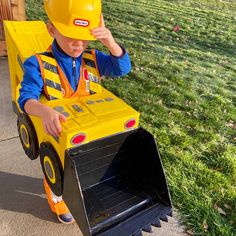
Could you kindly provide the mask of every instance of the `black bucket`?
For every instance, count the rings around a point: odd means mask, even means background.
[[[119,134],[83,145],[66,151],[64,173],[63,198],[80,228],[84,236],[96,235],[119,236],[139,235],[141,230],[151,230],[151,225],[160,226],[160,219],[166,219],[167,215],[171,215],[172,207],[169,193],[159,153],[153,136],[142,128]]]

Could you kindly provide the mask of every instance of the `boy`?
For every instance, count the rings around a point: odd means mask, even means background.
[[[131,68],[130,59],[125,49],[119,46],[114,39],[109,29],[105,27],[103,18],[101,14],[101,0],[45,0],[44,3],[45,10],[50,21],[47,25],[48,32],[54,39],[50,50],[44,53],[35,55],[26,60],[24,64],[25,71],[23,80],[21,84],[20,95],[18,102],[21,109],[30,115],[39,116],[42,120],[45,131],[50,135],[59,136],[62,130],[60,122],[66,122],[66,117],[57,111],[39,102],[39,98],[42,93],[49,99],[63,98],[88,95],[86,84],[88,80],[88,75],[95,80],[100,81],[100,76],[110,76],[115,77],[127,74]],[[53,212],[57,214],[58,219],[62,222],[67,224],[74,222],[73,218],[62,199],[54,195],[44,179],[44,184],[49,204]],[[110,52],[110,56],[96,50],[85,51],[89,40],[94,40],[99,40]],[[91,54],[92,59],[89,62],[93,69],[88,72],[85,66],[87,62],[83,57],[84,53]],[[53,74],[51,79],[47,76]],[[45,72],[50,70],[50,73]]]

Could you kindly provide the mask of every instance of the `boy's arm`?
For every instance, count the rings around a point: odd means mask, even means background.
[[[39,100],[40,95],[42,94],[43,88],[43,80],[42,80],[40,68],[37,60],[35,56],[33,56],[29,58],[24,62],[24,74],[22,82],[21,81],[20,95],[18,99],[18,103],[22,111],[24,112],[24,106],[27,100],[32,99]]]
[[[62,130],[61,128],[60,121],[66,122],[66,117],[62,114],[47,106],[34,99],[30,99],[28,100],[27,100],[24,106],[24,109],[28,114],[40,117],[42,120],[44,128],[47,134],[53,135],[54,137],[59,136]]]
[[[32,115],[40,117],[42,120],[45,132],[54,136],[58,136],[61,131],[60,120],[64,121],[65,117],[61,114],[51,108],[46,106],[47,105],[42,104],[38,101],[41,94],[43,90],[43,80],[41,74],[40,68],[37,60],[34,55],[25,61],[24,66],[24,77],[21,83],[20,96],[18,100],[19,105],[22,111]]]
[[[99,71],[100,75],[103,76],[113,77],[118,77],[123,76],[129,73],[131,69],[131,64],[128,53],[126,51],[123,47],[122,49],[123,51],[123,55],[120,57],[114,57],[116,56],[106,54],[97,50],[95,50],[96,56],[97,64]]]
[[[104,76],[117,77],[122,76],[127,74],[131,69],[131,64],[130,59],[126,50],[116,43],[115,39],[113,38],[112,34],[108,28],[106,28],[104,23],[103,16],[101,16],[101,26],[92,30],[91,32],[94,36],[97,39],[110,51],[110,55],[100,52],[96,50],[96,56],[98,68],[101,76],[106,75]]]
[[[114,39],[114,41],[109,43],[107,46],[108,49],[112,55],[116,57],[120,57],[123,56],[124,52],[123,54],[123,50],[115,41]]]
[[[117,44],[112,35],[111,31],[107,28],[106,29],[104,20],[103,15],[101,15],[100,22],[100,27],[91,30],[93,31],[91,32],[96,39],[100,41],[103,45],[107,47],[111,54],[116,57],[120,57],[123,55],[123,51],[121,47]]]

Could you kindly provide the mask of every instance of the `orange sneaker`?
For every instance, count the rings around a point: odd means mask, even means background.
[[[44,186],[47,197],[47,200],[52,211],[53,212],[56,214],[59,221],[65,224],[70,224],[75,222],[75,221],[72,215],[66,205],[64,201],[62,200],[58,202],[54,202],[53,199],[52,193],[50,188],[48,184],[47,183],[46,179],[44,177]]]

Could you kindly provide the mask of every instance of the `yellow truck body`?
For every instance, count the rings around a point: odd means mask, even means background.
[[[5,21],[4,25],[6,37],[11,84],[13,109],[18,117],[18,130],[22,145],[28,157],[33,160],[40,156],[41,165],[46,179],[53,192],[57,195],[63,194],[63,198],[79,226],[85,236],[97,235],[102,236],[123,236],[140,235],[142,230],[151,232],[151,226],[160,226],[160,219],[167,220],[167,215],[171,215],[172,209],[171,202],[160,157],[153,136],[145,130],[139,126],[139,118],[140,114],[131,107],[98,83],[90,82],[91,95],[87,96],[67,99],[47,100],[42,94],[40,101],[46,105],[51,107],[66,116],[66,121],[62,123],[62,132],[59,137],[54,137],[45,133],[40,118],[28,115],[21,111],[17,101],[24,71],[23,62],[29,57],[37,53],[46,51],[53,39],[48,34],[44,21],[24,21],[20,22],[12,21]]]
[[[64,154],[66,149],[71,148],[75,146],[72,141],[74,137],[80,133],[86,135],[83,144],[105,137],[129,130],[126,124],[133,121],[134,124],[131,128],[137,128],[139,121],[139,113],[120,99],[99,84],[98,83],[90,82],[90,88],[93,93],[92,95],[78,98],[72,98],[68,99],[47,101],[43,95],[41,98],[41,102],[51,107],[65,115],[68,121],[62,123],[62,131],[58,141],[50,135],[47,135],[44,131],[43,126],[41,121],[38,117],[30,116],[36,130],[39,143],[49,141],[51,142],[61,158],[62,165],[64,162]],[[46,51],[52,42],[52,39],[48,33],[44,22],[39,21],[37,22],[20,22],[4,21],[7,30],[6,36],[8,44],[7,45],[9,57],[10,74],[12,90],[12,100],[20,113],[21,112],[17,100],[19,96],[20,83],[23,77],[23,62],[29,57],[37,53]]]

